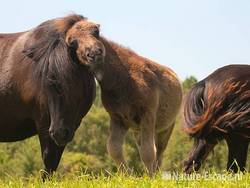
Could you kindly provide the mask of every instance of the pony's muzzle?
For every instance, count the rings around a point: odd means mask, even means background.
[[[73,139],[73,133],[70,129],[66,128],[62,128],[55,130],[51,129],[50,128],[49,133],[51,137],[55,142],[56,144],[60,146],[64,146]]]
[[[94,47],[86,49],[85,55],[88,62],[92,64],[99,64],[103,63],[104,59],[104,51],[101,47],[97,46]]]

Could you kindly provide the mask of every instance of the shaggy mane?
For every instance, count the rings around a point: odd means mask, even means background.
[[[31,75],[32,84],[41,95],[48,94],[52,91],[52,87],[56,91],[61,97],[63,94],[66,99],[70,99],[70,94],[71,88],[77,87],[73,84],[76,84],[84,80],[83,73],[84,75],[83,65],[77,62],[78,60],[76,55],[74,51],[70,50],[65,41],[65,35],[68,29],[69,29],[77,22],[86,19],[85,17],[78,15],[71,15],[63,18],[55,19],[47,21],[41,24],[29,32],[29,38],[26,43],[24,48],[23,53],[33,61],[29,66],[32,66],[33,73]]]

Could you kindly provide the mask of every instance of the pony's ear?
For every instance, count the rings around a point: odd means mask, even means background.
[[[75,50],[76,51],[78,47],[78,43],[77,39],[72,39],[70,36],[67,40],[66,38],[66,42],[71,50]]]
[[[72,36],[67,37],[69,36],[66,36],[66,41],[65,39],[67,46],[68,46],[70,55],[74,63],[78,63],[79,61],[77,57],[76,50],[77,52],[78,47],[78,43],[77,39],[70,37]]]

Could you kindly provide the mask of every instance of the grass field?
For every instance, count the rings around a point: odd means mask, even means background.
[[[125,175],[112,175],[108,176],[101,175],[97,177],[92,176],[83,174],[81,175],[67,175],[67,177],[55,177],[51,180],[43,183],[39,177],[19,178],[7,177],[0,180],[0,187],[6,188],[33,187],[31,188],[39,187],[43,188],[50,187],[55,187],[62,188],[66,187],[73,188],[106,188],[110,187],[125,188],[135,187],[142,188],[179,187],[196,187],[200,188],[202,187],[206,188],[219,187],[250,187],[250,173],[233,175],[227,174],[222,174],[210,173],[208,174],[193,174],[190,176],[186,176],[183,174],[159,174],[154,178],[150,178],[146,176],[140,177],[131,176]]]

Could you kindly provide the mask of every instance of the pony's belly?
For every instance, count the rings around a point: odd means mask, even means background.
[[[36,129],[35,124],[32,120],[28,119],[20,121],[8,120],[10,121],[1,121],[0,126],[0,142],[11,142],[23,140],[30,137],[35,135],[37,133]]]

